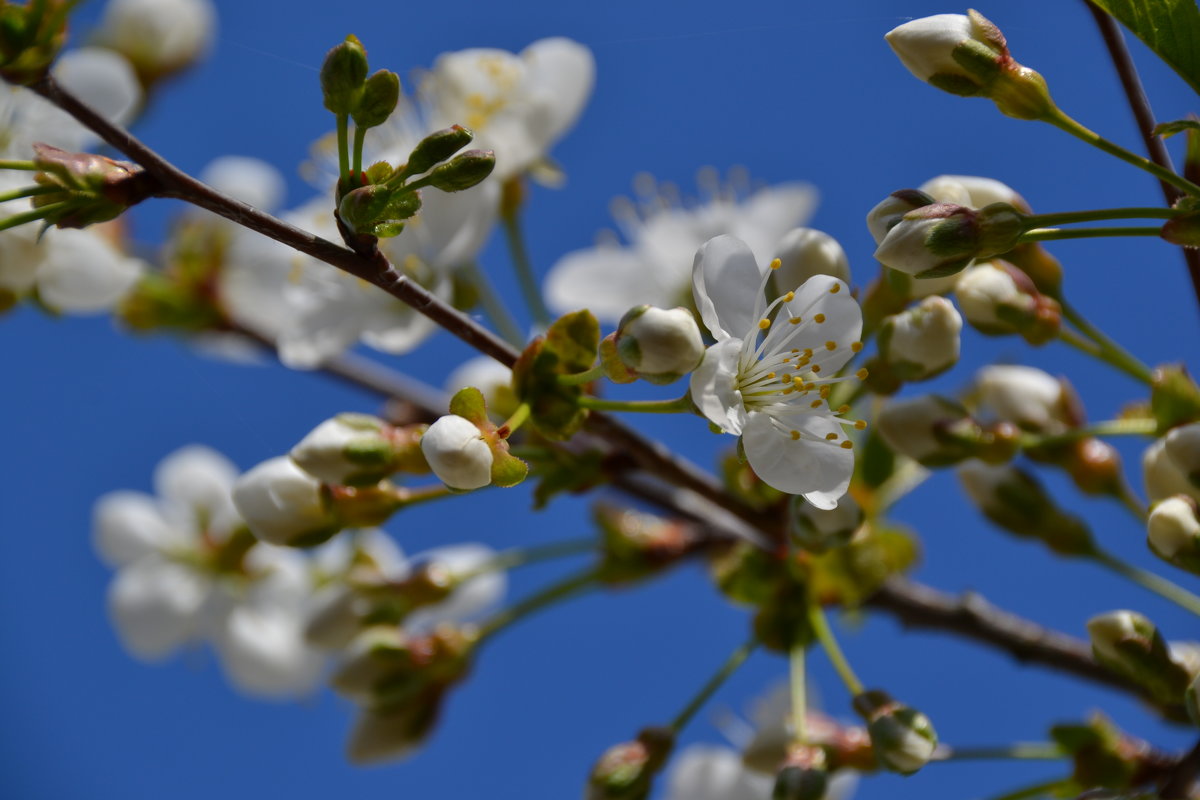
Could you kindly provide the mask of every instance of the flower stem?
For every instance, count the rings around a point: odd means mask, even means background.
[[[1127,510],[1140,522],[1144,524],[1148,516],[1148,512],[1145,506],[1140,499],[1126,481],[1122,478],[1116,494],[1116,497]]]
[[[1061,787],[1069,783],[1069,779],[1055,779],[1020,788],[991,798],[991,800],[1026,800],[1030,798],[1049,796]]]
[[[724,683],[745,661],[757,646],[757,641],[751,640],[734,650],[721,666],[700,689],[677,715],[669,726],[677,735],[712,696]]]
[[[1151,161],[1124,148],[1102,137],[1075,120],[1056,107],[1044,120],[1054,126],[1099,149],[1149,173],[1189,195],[1200,196],[1200,186]]]
[[[1027,231],[1019,238],[1018,243],[1094,238],[1117,237],[1149,236],[1158,237],[1161,233],[1161,227],[1129,226],[1117,226],[1115,227],[1097,227],[1073,229],[1049,228],[1039,228]]]
[[[584,571],[576,573],[558,582],[554,583],[527,597],[495,615],[483,625],[479,633],[480,643],[509,626],[540,610],[592,587],[597,577],[597,567],[589,566]]]
[[[1062,297],[1058,297],[1065,318],[1082,333],[1096,343],[1104,354],[1100,358],[1144,383],[1152,383],[1152,373],[1151,369],[1105,334]]]
[[[472,263],[464,269],[471,281],[475,283],[484,312],[504,339],[515,346],[521,347],[525,340],[521,328],[484,272],[476,263]]]
[[[529,403],[521,403],[511,416],[499,428],[498,433],[502,438],[506,438],[521,427],[529,418],[531,413],[531,407]]]
[[[1061,747],[1054,742],[1020,742],[1009,745],[990,747],[975,747],[971,748],[947,747],[940,748],[935,760],[983,760],[1006,759],[1029,760],[1055,760],[1068,758]]]
[[[1021,436],[1020,443],[1023,448],[1044,447],[1067,443],[1095,436],[1132,435],[1152,436],[1157,432],[1158,424],[1156,420],[1145,418],[1109,420],[1079,427],[1060,434],[1050,435],[1025,434]]]
[[[356,124],[355,129],[353,145],[353,174],[356,178],[361,175],[362,169],[363,151],[367,129]]]
[[[41,167],[33,161],[17,160],[0,160],[0,169],[7,170],[40,171]]]
[[[402,487],[397,489],[397,510],[450,496],[453,491],[443,484],[438,484],[426,487],[413,489]]]
[[[1192,613],[1200,615],[1200,597],[1179,586],[1171,581],[1156,574],[1131,565],[1104,551],[1099,550],[1091,557],[1094,561],[1150,591],[1158,594]]]
[[[344,114],[337,114],[336,120],[339,172],[339,181],[345,181],[349,176],[348,130],[348,115]]]
[[[657,401],[629,401],[609,400],[588,396],[580,396],[576,401],[579,407],[601,411],[623,411],[645,413],[678,413],[692,410],[690,395],[685,395],[677,399]]]
[[[507,213],[502,214],[502,221],[511,259],[523,296],[536,323],[545,329],[550,325],[552,318],[539,289],[520,225],[518,209],[513,209]]]
[[[806,744],[808,740],[807,719],[806,680],[806,644],[798,643],[793,645],[789,652],[789,677],[791,696],[791,708],[793,732],[793,741],[798,744]]]
[[[1122,208],[1026,215],[1025,220],[1029,229],[1048,227],[1073,223],[1126,219],[1170,219],[1180,214],[1178,210],[1161,207],[1129,207]]]
[[[597,364],[592,368],[584,372],[557,376],[558,385],[567,386],[586,384],[603,377],[604,372],[602,364]]]
[[[856,696],[864,692],[864,686],[854,672],[839,645],[829,625],[825,614],[818,602],[810,601],[808,607],[808,618],[813,631],[841,679],[851,694]]]
[[[589,537],[518,548],[513,548],[499,553],[480,567],[479,572],[502,571],[555,559],[588,553],[594,553],[598,547],[596,539]]]
[[[47,205],[0,220],[0,231],[11,229],[27,223],[43,219],[66,207],[68,203],[64,202]]]
[[[0,193],[0,202],[5,202],[25,198],[49,194],[62,191],[61,187],[55,186],[44,186],[36,185],[15,189],[4,193]]]

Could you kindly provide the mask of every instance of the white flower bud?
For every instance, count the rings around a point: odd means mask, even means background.
[[[1143,458],[1143,465],[1146,489],[1151,501],[1157,501],[1176,494],[1184,494],[1200,502],[1200,423],[1193,423],[1172,429],[1166,436],[1158,440],[1148,448]]]
[[[1042,433],[1057,433],[1067,427],[1066,404],[1062,385],[1059,380],[1039,369],[1020,365],[992,365],[978,370],[975,386],[981,403],[1001,419],[1013,422],[1022,428]]]
[[[880,335],[880,351],[897,376],[905,380],[922,380],[937,375],[953,366],[959,360],[962,319],[952,303],[939,295],[926,298],[919,304],[887,319]]]
[[[922,768],[932,757],[937,747],[937,735],[928,717],[919,711],[897,702],[884,692],[876,690],[869,690],[856,695],[853,701],[854,708],[866,721],[873,751],[881,764],[888,769],[906,775],[911,774]]]
[[[987,334],[1002,334],[1015,332],[1016,328],[1010,320],[1013,316],[1030,315],[1034,313],[1037,304],[1034,297],[1021,291],[1013,277],[1006,271],[990,262],[985,262],[965,271],[960,277],[955,287],[955,295],[966,319],[972,326]]]
[[[927,181],[919,187],[919,190],[933,197],[936,201],[956,203],[976,210],[995,203],[1004,203],[1026,212],[1030,210],[1024,198],[1009,186],[997,180],[985,177],[956,175],[940,175]]]
[[[875,258],[886,266],[919,278],[942,277],[960,272],[978,258],[988,258],[1008,251],[1017,244],[1025,225],[1024,218],[1013,207],[999,204],[977,210],[951,203],[936,203],[910,211],[888,230],[875,251]]]
[[[877,245],[883,241],[889,231],[908,213],[922,207],[938,202],[935,198],[916,190],[901,190],[891,194],[871,209],[866,218],[868,229]]]
[[[909,71],[919,79],[958,94],[979,94],[983,88],[983,82],[975,71],[966,69],[955,56],[957,52],[969,49],[980,52],[986,62],[986,53],[991,50],[997,62],[1005,52],[995,46],[995,42],[986,37],[974,20],[967,16],[956,14],[940,14],[910,21],[895,28],[885,35],[886,40]]]
[[[144,79],[151,80],[187,67],[203,55],[211,41],[215,26],[216,13],[210,0],[109,0],[98,34],[99,42],[125,55]]]
[[[291,458],[304,470],[324,483],[335,485],[363,485],[377,483],[392,472],[393,446],[387,435],[389,426],[382,420],[368,414],[341,414],[322,423],[302,439],[290,452]]]
[[[1106,664],[1122,664],[1127,657],[1116,647],[1119,642],[1133,640],[1142,641],[1148,646],[1156,631],[1154,624],[1147,618],[1139,613],[1127,610],[1116,610],[1095,616],[1088,621],[1087,627],[1093,650],[1098,660]]]
[[[257,538],[273,544],[295,546],[311,546],[327,540],[341,528],[341,523],[327,491],[320,482],[301,469],[289,457],[281,456],[262,463],[240,477],[233,489],[233,501],[239,513]]]
[[[774,273],[775,286],[782,293],[800,286],[814,275],[830,275],[850,284],[850,270],[847,257],[840,243],[833,237],[821,231],[804,227],[791,230],[780,240],[774,255],[781,263]]]
[[[1148,544],[1151,550],[1163,560],[1191,571],[1200,571],[1200,521],[1197,517],[1196,501],[1184,495],[1176,495],[1159,502],[1152,508],[1147,522]]]
[[[1200,676],[1200,642],[1191,640],[1168,642],[1168,649],[1171,660],[1180,665],[1190,677]]]
[[[888,401],[880,411],[877,420],[877,430],[890,447],[897,452],[927,466],[938,466],[955,463],[969,457],[972,452],[969,442],[956,439],[952,432],[962,427],[966,433],[979,432],[965,408],[953,401],[934,395],[924,395],[914,398]]]
[[[434,473],[449,487],[461,490],[470,490],[480,488],[491,483],[492,451],[476,426],[465,418],[455,415],[446,415],[435,421],[423,435],[421,441],[421,450]]]
[[[618,354],[623,364],[651,382],[668,383],[693,370],[698,366],[704,354],[704,345],[693,314],[685,308],[663,309],[642,304],[626,313],[619,324],[615,339]]]

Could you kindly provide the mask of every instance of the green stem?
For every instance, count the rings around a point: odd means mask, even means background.
[[[1058,445],[1096,436],[1133,435],[1154,436],[1159,426],[1155,419],[1135,418],[1110,420],[1083,426],[1059,434],[1049,435],[1023,434],[1020,439],[1021,448],[1032,448]]]
[[[991,798],[991,800],[1020,800],[1051,795],[1056,790],[1068,784],[1071,779],[1055,779],[1020,788]]]
[[[550,585],[498,613],[483,625],[479,634],[480,643],[509,626],[540,610],[592,587],[596,580],[598,571],[596,567],[590,566],[584,570]]]
[[[592,368],[584,372],[566,375],[558,375],[557,379],[558,385],[567,386],[579,385],[589,383],[604,376],[604,370],[602,364],[597,364]]]
[[[338,114],[336,120],[339,172],[339,181],[346,181],[349,176],[348,129],[348,115],[344,114]]]
[[[793,732],[793,741],[798,744],[808,744],[806,682],[806,647],[804,643],[798,643],[793,645],[789,652],[789,678],[791,694],[791,708]]]
[[[1057,108],[1047,117],[1045,121],[1099,149],[1149,173],[1189,195],[1200,196],[1200,186],[1167,169],[1104,138],[1084,126]]]
[[[1039,228],[1027,231],[1019,238],[1018,243],[1096,238],[1146,236],[1160,237],[1161,227],[1127,226],[1117,226],[1115,227],[1097,227],[1073,229],[1051,228]]]
[[[550,325],[552,318],[539,289],[521,229],[517,210],[501,216],[511,259],[523,296],[536,323],[544,328]]]
[[[0,160],[0,169],[7,170],[40,171],[41,167],[33,161],[15,160]]]
[[[0,220],[0,231],[11,229],[27,223],[44,219],[58,211],[66,208],[68,204],[64,202],[47,205]]]
[[[1122,478],[1116,494],[1116,498],[1139,522],[1144,524],[1148,517],[1148,510],[1126,481]]]
[[[464,268],[471,281],[475,283],[483,310],[502,337],[514,346],[521,347],[526,340],[521,328],[484,272],[475,262]]]
[[[426,487],[413,489],[401,488],[397,490],[397,501],[396,510],[402,509],[450,496],[454,491],[443,484],[439,484]]]
[[[1092,557],[1094,561],[1150,591],[1158,594],[1192,613],[1200,615],[1200,597],[1190,592],[1167,579],[1153,573],[1128,564],[1104,551],[1099,551]]]
[[[19,188],[5,193],[0,193],[0,202],[5,202],[30,197],[50,194],[62,191],[62,188],[57,186],[44,186],[38,185]]]
[[[503,438],[506,438],[521,427],[529,418],[531,413],[531,407],[529,403],[521,403],[509,418],[500,426],[500,430],[504,431]]]
[[[819,604],[814,601],[810,601],[808,607],[808,616],[810,624],[815,635],[840,677],[852,696],[856,696],[864,692],[864,686],[855,674],[839,645],[828,623],[825,613]]]
[[[1084,211],[1026,215],[1025,220],[1028,229],[1043,228],[1072,223],[1127,219],[1170,219],[1181,213],[1174,209],[1159,207],[1130,207],[1126,208],[1107,209]]]
[[[692,410],[690,396],[685,395],[677,399],[657,401],[627,401],[609,400],[588,396],[579,397],[576,402],[579,407],[593,410],[606,411],[623,411],[645,413],[678,413]]]
[[[1052,742],[1020,742],[1009,745],[990,747],[944,747],[938,755],[936,760],[985,760],[1006,759],[1029,760],[1055,760],[1069,758],[1060,746]]]
[[[481,566],[477,572],[502,571],[565,557],[595,552],[599,548],[596,539],[589,537],[555,542],[527,547],[515,548],[501,552]]]
[[[676,716],[669,726],[677,735],[724,683],[745,661],[757,646],[756,640],[751,640],[738,647]]]
[[[363,151],[367,129],[356,124],[355,128],[353,146],[353,173],[356,177],[361,175],[362,167]]]
[[[1065,318],[1082,333],[1094,341],[1106,355],[1103,359],[1140,381],[1148,384],[1152,382],[1152,373],[1151,369],[1109,337],[1092,323],[1060,295],[1059,300]]]

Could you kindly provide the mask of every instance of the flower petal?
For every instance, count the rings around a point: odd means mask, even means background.
[[[565,37],[552,37],[533,42],[519,54],[526,66],[526,91],[547,113],[538,117],[536,127],[531,130],[531,134],[546,149],[565,133],[575,122],[591,94],[595,75],[595,62],[591,51],[585,46]]]
[[[763,277],[750,248],[741,240],[729,235],[722,235],[710,239],[697,251],[693,266],[693,292],[697,307],[705,324],[718,340],[733,336],[742,337],[752,330],[756,330],[756,311],[762,306],[762,299],[756,288]]]
[[[821,360],[823,374],[831,374],[841,368],[853,354],[849,346],[860,340],[862,329],[862,313],[857,301],[852,297],[848,286],[839,279],[826,275],[814,275],[795,291],[795,296],[775,319],[786,320],[789,314],[802,317],[806,324],[805,331],[789,342],[788,347],[820,349],[830,340],[840,347]],[[767,346],[768,351],[772,349],[772,343],[778,337],[786,336],[788,325],[776,324],[772,329]],[[818,314],[824,314],[823,322],[815,323]]]
[[[159,464],[154,473],[154,487],[170,520],[179,530],[197,532],[202,525],[213,535],[227,534],[238,521],[231,499],[232,486],[238,475],[238,468],[223,455],[203,445],[190,445],[175,451]]]
[[[129,564],[144,556],[187,544],[185,538],[165,520],[155,499],[142,493],[127,491],[107,493],[97,501],[93,514],[94,545],[101,558],[111,566]]]
[[[642,303],[657,304],[657,287],[652,275],[653,271],[636,251],[612,246],[600,246],[569,253],[557,261],[546,278],[545,292],[548,305],[559,314],[586,308],[602,320],[615,323],[631,308]]]
[[[703,360],[691,376],[689,385],[691,398],[706,418],[726,432],[736,435],[740,434],[745,420],[745,410],[741,395],[737,388],[737,374],[742,345],[742,340],[729,338],[706,349]]]
[[[151,554],[120,570],[110,585],[108,595],[109,614],[123,645],[136,657],[150,661],[164,658],[194,637],[198,631],[205,602],[210,593],[211,584],[194,570]]]
[[[741,439],[749,463],[759,477],[769,485],[785,493],[802,495],[817,508],[826,509],[836,508],[838,499],[847,492],[854,465],[854,452],[825,440],[826,434],[835,433],[840,439],[845,435],[840,422],[830,415],[799,413],[773,416],[760,412],[750,412]],[[788,434],[790,430],[800,431],[801,438],[795,440]],[[787,429],[781,431],[776,421]]]

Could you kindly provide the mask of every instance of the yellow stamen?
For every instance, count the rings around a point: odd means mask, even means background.
[[[790,433],[791,438],[794,440],[800,440],[800,432],[797,430],[792,430]]]
[[[867,428],[867,422],[864,420],[857,420],[853,426],[858,430],[863,430]]]
[[[783,298],[783,302],[790,302],[794,299],[795,295],[793,291],[789,291]]]
[[[837,413],[842,414],[848,413],[852,409],[848,404],[844,404],[838,408]]]
[[[769,266],[771,270],[776,270],[780,268],[782,264],[781,259],[776,258],[771,261]]]
[[[846,441],[841,442],[840,446],[844,449],[853,449],[853,442],[849,440],[844,440]]]
[[[818,313],[814,318],[815,322],[819,324],[824,323],[826,319],[825,315]]]
[[[820,387],[819,393],[821,397],[827,399],[831,391],[831,387],[827,385]]]
[[[836,294],[840,292],[841,287],[841,283],[836,283],[830,287],[830,294]]]
[[[851,349],[853,353],[857,353],[861,352],[864,346],[862,342],[855,342],[851,344]]]
[[[770,327],[771,323],[769,319],[761,319],[758,324],[758,326],[761,330],[765,330]]]
[[[769,372],[766,377],[769,379],[771,378],[775,378],[777,373],[773,372]]]
[[[789,319],[790,324],[795,325],[800,323],[802,318],[798,316],[793,318]]]
[[[811,408],[818,408],[822,405],[823,401],[818,399],[811,402],[810,405]]]
[[[821,369],[819,364],[815,364],[811,366],[811,371],[814,373],[819,373]]]
[[[825,348],[829,351],[834,351],[837,346],[836,342],[832,341],[827,341],[825,344]]]
[[[869,374],[868,369],[864,368],[859,370],[855,373],[856,377],[860,380],[865,380]]]
[[[826,440],[833,441],[837,439],[838,435],[832,432],[825,435]]]

